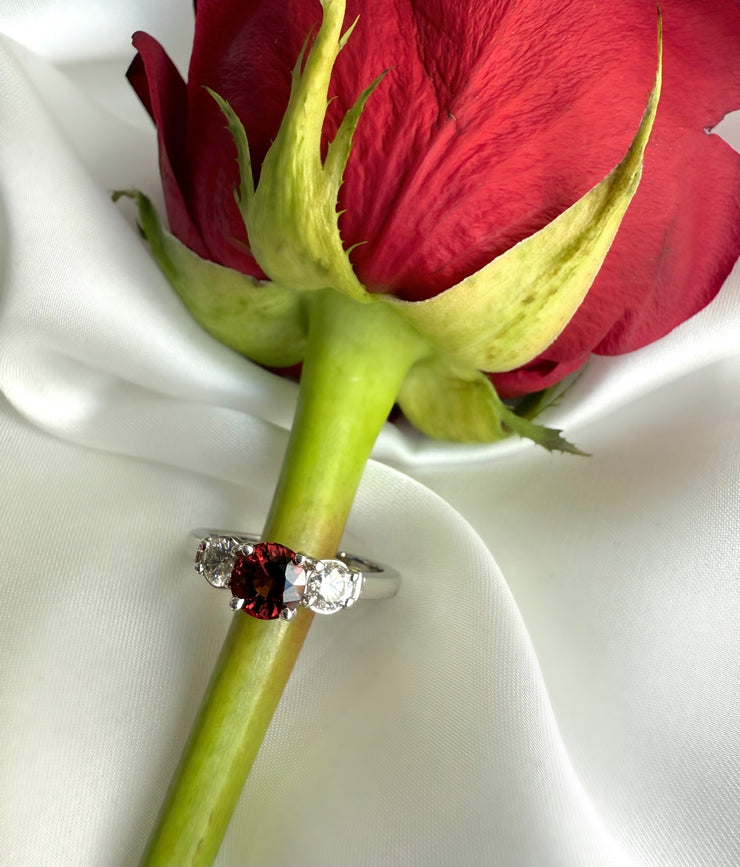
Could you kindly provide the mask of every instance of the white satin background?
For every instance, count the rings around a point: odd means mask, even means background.
[[[552,456],[520,442],[470,449],[425,442],[408,430],[386,426],[362,483],[344,541],[348,549],[396,564],[405,574],[400,597],[315,623],[246,787],[217,861],[221,865],[564,865],[735,865],[740,863],[740,388],[740,273],[736,270],[713,305],[662,341],[622,359],[595,359],[550,418],[593,457]],[[3,268],[0,289],[0,863],[8,865],[128,865],[138,861],[230,620],[225,598],[196,577],[182,543],[192,526],[261,528],[275,481],[297,390],[219,345],[192,323],[137,235],[132,210],[110,202],[110,189],[137,186],[161,204],[153,128],[124,80],[132,31],[144,28],[162,40],[184,69],[192,24],[189,0],[113,0],[96,6],[82,0],[0,1],[0,194]]]

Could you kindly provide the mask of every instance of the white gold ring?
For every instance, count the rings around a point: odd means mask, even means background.
[[[400,586],[400,576],[396,569],[339,551],[334,558],[320,560],[293,551],[285,546],[260,540],[259,536],[250,533],[197,529],[190,532],[191,542],[196,541],[195,568],[214,588],[229,588],[232,594],[231,607],[263,620],[281,619],[290,620],[298,607],[306,607],[317,613],[329,614],[351,607],[359,598],[382,599],[396,595]]]

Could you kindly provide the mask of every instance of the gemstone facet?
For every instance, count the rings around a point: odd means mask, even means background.
[[[228,586],[236,555],[238,543],[234,538],[226,536],[208,536],[202,540],[197,550],[195,558],[195,569],[200,574],[214,587],[221,588]]]
[[[292,610],[296,608],[303,599],[307,581],[306,564],[292,561],[286,565],[284,574],[285,578],[283,597],[283,601],[284,607]]]
[[[301,579],[305,585],[305,573],[302,567],[295,563],[295,554],[287,547],[273,543],[262,543],[255,544],[251,554],[237,552],[230,581],[230,589],[233,596],[244,600],[243,611],[254,617],[266,620],[277,619],[284,607],[295,607],[302,597]],[[288,599],[284,599],[287,590]]]

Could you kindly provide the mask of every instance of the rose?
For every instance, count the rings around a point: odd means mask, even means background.
[[[345,0],[313,2],[201,2],[197,8],[195,48],[187,87],[155,41],[140,33],[131,78],[159,128],[161,167],[173,236],[163,230],[148,200],[136,191],[141,228],[164,272],[198,320],[219,339],[264,365],[303,361],[300,392],[283,466],[262,537],[321,558],[336,552],[366,460],[395,400],[422,431],[451,439],[490,440],[514,430],[553,448],[568,448],[563,440],[518,416],[504,405],[482,371],[512,371],[530,362],[559,335],[590,289],[638,187],[661,88],[660,37],[655,54],[655,18],[636,0],[609,11],[609,20],[582,20],[590,5],[561,0],[547,7],[527,1],[463,4],[376,2],[343,35]],[[143,863],[205,863],[214,856],[239,791],[311,618],[303,609],[284,631],[266,631],[237,615]],[[648,220],[650,201],[643,208],[642,247],[627,232],[626,260],[649,284],[598,287],[596,313],[587,306],[557,343],[581,342],[581,354],[498,378],[517,391],[538,388],[572,368],[610,335],[622,333],[630,310],[644,311],[667,291],[655,274],[677,272],[678,265],[652,262],[686,208]],[[699,259],[705,272],[700,291],[690,281],[664,305],[663,330],[712,295],[736,251],[726,234],[704,257],[681,254],[687,267]],[[658,181],[683,167],[698,111],[694,105],[667,126],[681,146],[653,160]],[[738,10],[717,2],[696,38],[703,51],[724,24],[737,34]],[[714,164],[738,186],[736,158],[699,130],[701,146],[719,154]],[[668,26],[676,55],[690,16],[687,7],[674,0]],[[730,195],[717,225],[737,214]]]
[[[365,107],[339,195],[342,237],[357,276],[367,289],[415,301],[437,295],[542,227],[586,193],[619,161],[630,143],[654,67],[655,8],[644,0],[625,0],[602,15],[580,0],[483,4],[412,2],[373,4],[350,0],[347,21],[360,14],[350,50],[341,52],[334,68],[324,139],[333,138],[340,120],[367,84],[386,68],[392,68]],[[492,378],[505,395],[521,394],[547,387],[582,365],[591,353],[620,354],[654,341],[706,305],[716,293],[740,251],[740,157],[708,130],[740,102],[740,10],[732,0],[666,0],[662,7],[665,20],[665,83],[641,184],[609,254],[585,301],[560,336],[530,363]],[[306,35],[321,19],[317,0],[201,3],[197,5],[194,47],[187,86],[154,38],[139,32],[133,39],[139,53],[128,76],[158,126],[161,167],[170,224],[175,235],[202,256],[257,277],[265,276],[250,254],[245,229],[231,194],[239,178],[228,131],[206,85],[229,102],[245,125],[256,178],[287,106],[291,70]]]

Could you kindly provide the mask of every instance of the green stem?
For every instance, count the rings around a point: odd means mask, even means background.
[[[384,304],[359,304],[333,291],[312,293],[310,334],[295,419],[284,462],[263,537],[319,558],[335,554],[366,462],[409,368],[427,352],[426,343]],[[236,613],[189,739],[142,861],[142,865],[209,865],[215,858],[241,791],[304,640],[313,616],[302,608],[292,622],[264,622]]]

